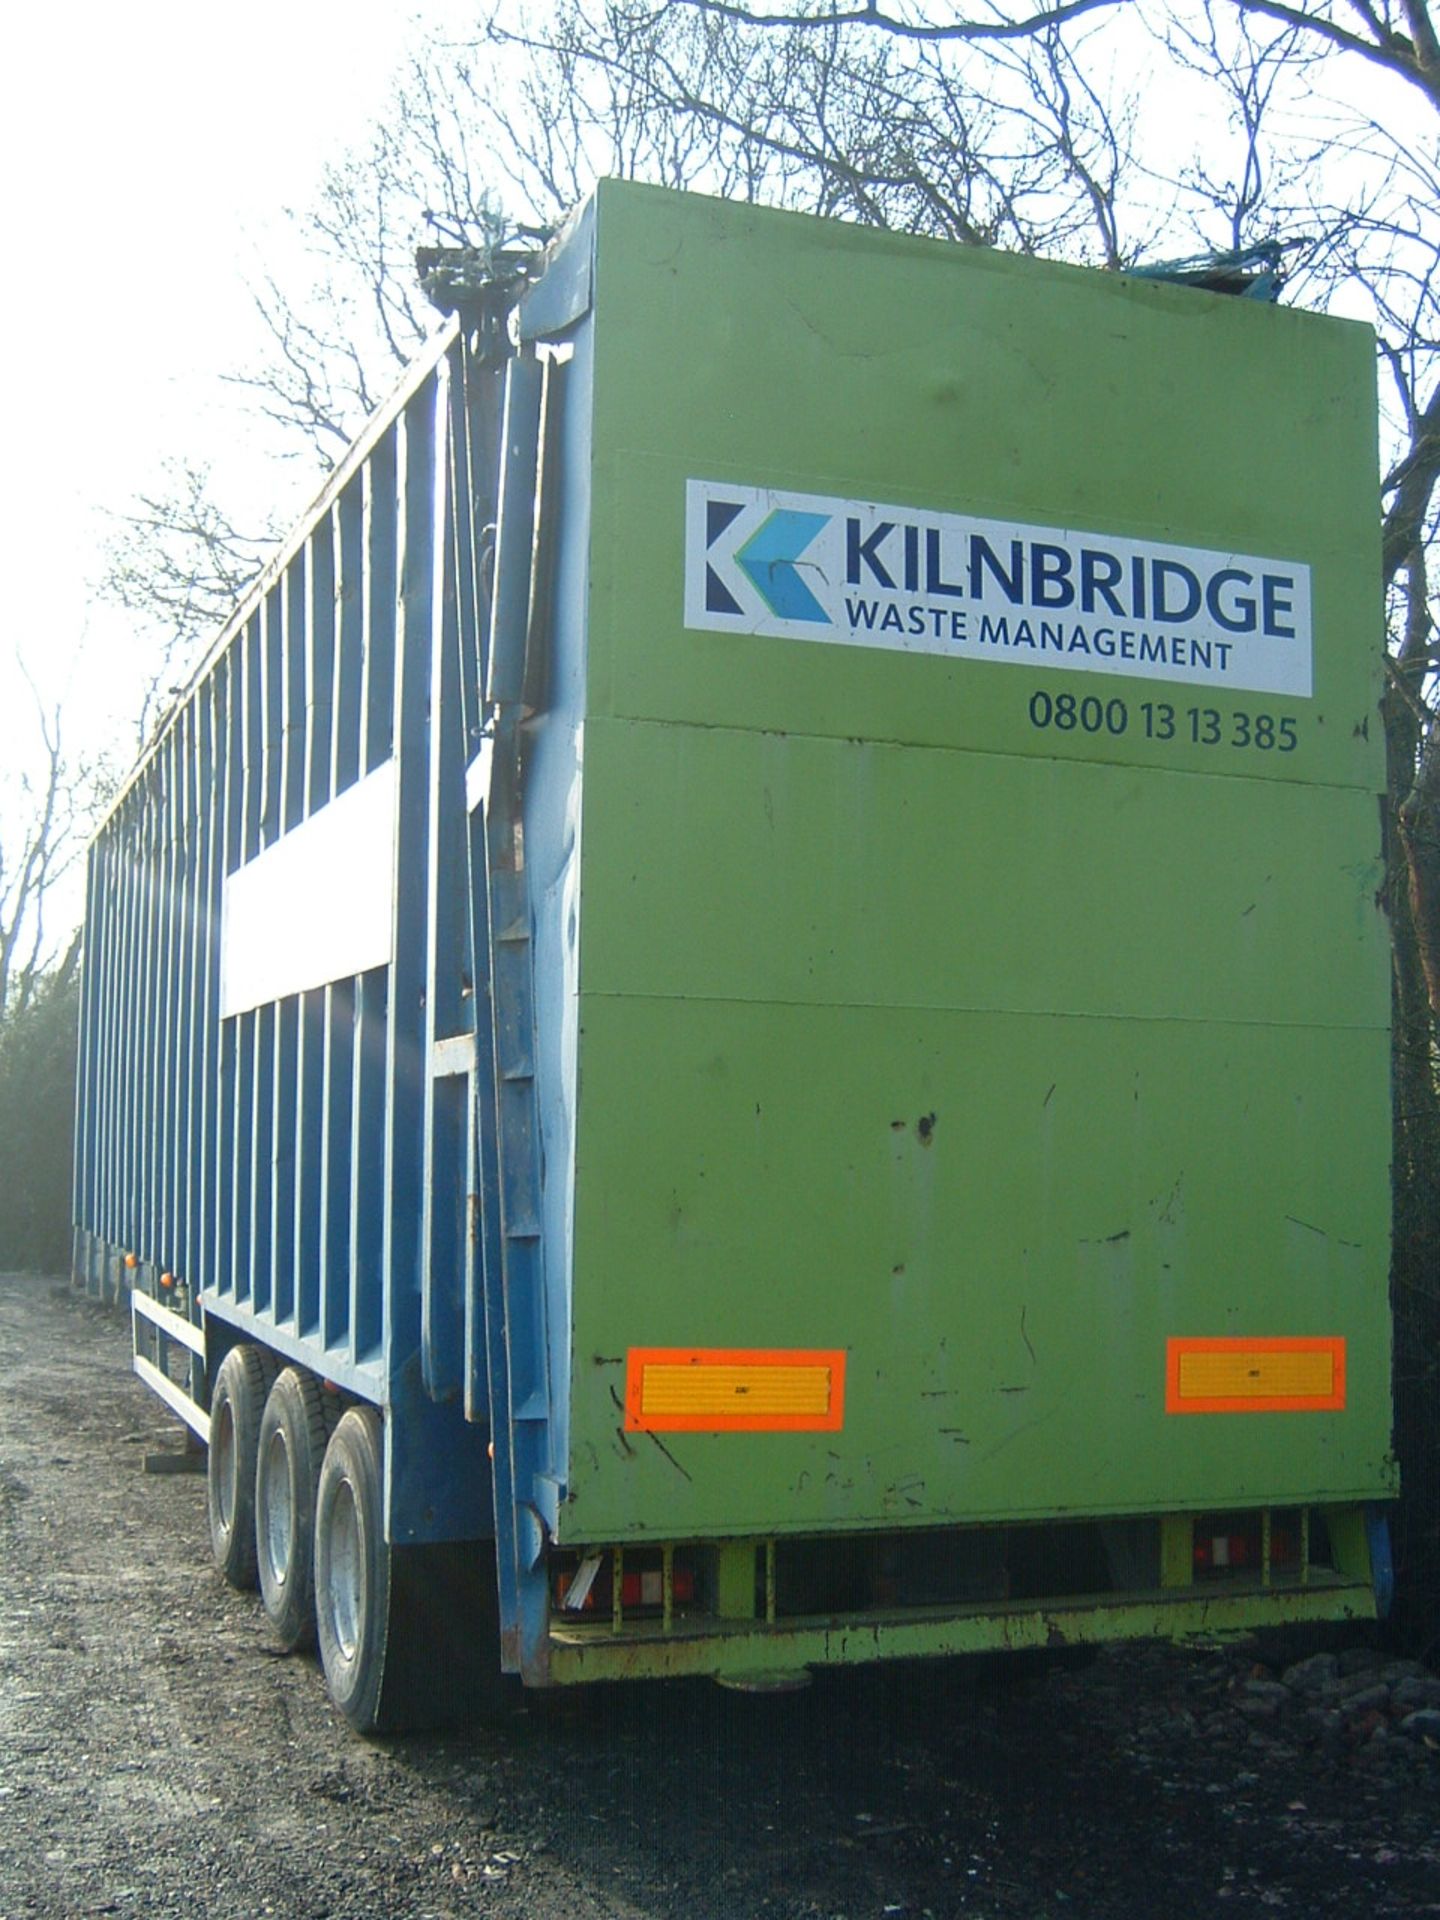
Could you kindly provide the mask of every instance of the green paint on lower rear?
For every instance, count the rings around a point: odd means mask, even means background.
[[[1019,1604],[903,1618],[789,1623],[779,1627],[707,1621],[666,1636],[654,1628],[619,1639],[603,1627],[559,1627],[552,1632],[548,1678],[559,1685],[602,1679],[777,1675],[811,1666],[856,1665],[888,1658],[937,1657],[1062,1648],[1140,1639],[1219,1640],[1264,1626],[1295,1625],[1338,1619],[1373,1620],[1374,1603],[1366,1586],[1337,1580],[1313,1587],[1204,1594],[1127,1594]]]

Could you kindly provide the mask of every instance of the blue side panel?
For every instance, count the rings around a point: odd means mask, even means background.
[[[80,1119],[76,1131],[77,1263],[99,1283],[124,1252],[141,1278],[176,1272],[190,1313],[207,1315],[210,1367],[235,1338],[253,1339],[384,1410],[388,1535],[403,1542],[495,1535],[508,1664],[542,1678],[548,1605],[543,1551],[565,1497],[577,990],[576,931],[590,419],[589,232],[582,222],[543,293],[527,296],[527,337],[566,335],[566,351],[510,350],[493,313],[451,329],[351,453],[300,532],[243,606],[121,796],[92,849]],[[223,1016],[227,882],[382,767],[394,769],[391,962]]]
[[[446,1043],[474,1031],[464,778],[468,707],[476,712],[483,529],[493,517],[482,482],[496,455],[471,445],[471,379],[457,324],[412,373],[388,413],[376,419],[229,627],[122,791],[91,849],[76,1164],[76,1274],[98,1292],[123,1270],[152,1293],[165,1273],[177,1277],[168,1301],[211,1328],[208,1365],[243,1336],[386,1410],[389,1530],[396,1540],[472,1537],[491,1528],[487,1429],[467,1420],[469,1270],[479,1251],[474,1072]],[[395,769],[394,962],[221,1018],[226,882],[387,762]],[[432,744],[432,706],[447,718]],[[438,1044],[447,1071],[429,1071]],[[204,1402],[204,1365],[191,1390]]]

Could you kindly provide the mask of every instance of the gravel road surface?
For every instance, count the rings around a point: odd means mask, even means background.
[[[1151,1648],[1104,1655],[1083,1669],[1019,1672],[1005,1663],[822,1674],[808,1692],[764,1700],[727,1694],[705,1682],[601,1689],[538,1699],[457,1734],[362,1742],[330,1708],[314,1657],[276,1655],[257,1601],[226,1589],[209,1564],[202,1475],[146,1473],[146,1454],[182,1451],[178,1427],[129,1373],[126,1320],[45,1279],[0,1275],[0,1915],[318,1919],[491,1915],[503,1920],[951,1920],[1179,1920],[1219,1914],[1440,1915],[1440,1713],[1424,1716],[1434,1677],[1353,1642],[1300,1671],[1301,1647],[1260,1643],[1222,1653]]]

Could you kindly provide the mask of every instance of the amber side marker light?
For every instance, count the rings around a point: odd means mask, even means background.
[[[1166,1412],[1172,1414],[1339,1411],[1346,1405],[1346,1341],[1342,1338],[1225,1338],[1173,1338],[1167,1341],[1166,1380]]]

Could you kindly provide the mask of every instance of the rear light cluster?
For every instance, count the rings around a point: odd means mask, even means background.
[[[1264,1539],[1261,1519],[1227,1517],[1223,1519],[1200,1518],[1195,1522],[1193,1538],[1193,1563],[1196,1576],[1209,1577],[1262,1571],[1264,1563]],[[1272,1524],[1269,1545],[1270,1566],[1278,1569],[1295,1568],[1301,1559],[1298,1532],[1292,1526]]]
[[[555,1605],[569,1612],[609,1612],[613,1606],[613,1572],[608,1556],[601,1567],[588,1581],[586,1565],[558,1571],[555,1578]],[[621,1576],[621,1606],[627,1612],[649,1609],[660,1610],[664,1604],[664,1572],[660,1566],[632,1569],[626,1565]],[[677,1562],[672,1569],[672,1605],[681,1606],[693,1605],[696,1594],[695,1572],[692,1567]],[[572,1585],[577,1589],[575,1599],[570,1598]]]

